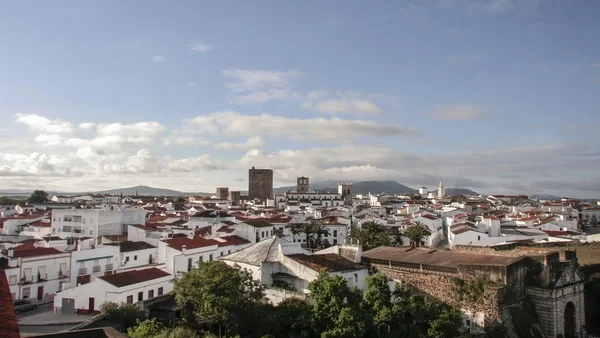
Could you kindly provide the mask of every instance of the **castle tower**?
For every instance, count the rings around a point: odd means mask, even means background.
[[[299,193],[307,193],[309,190],[309,178],[307,177],[303,177],[303,176],[297,178],[297,186],[296,191]]]
[[[443,186],[443,181],[440,181],[440,183],[438,189],[438,199],[444,198],[446,194],[444,184]]]
[[[353,195],[352,191],[353,183],[351,182],[339,182],[338,185],[338,192],[342,197],[345,201],[346,204],[351,205],[352,203],[352,199]]]

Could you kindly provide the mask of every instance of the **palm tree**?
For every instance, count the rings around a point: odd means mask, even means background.
[[[415,221],[404,231],[404,235],[409,238],[411,242],[411,246],[419,247],[423,241],[424,238],[431,235],[431,231],[428,228],[423,222],[419,221]]]
[[[313,223],[313,232],[317,237],[315,240],[315,247],[318,247],[322,245],[322,241],[321,240],[323,236],[327,237],[330,235],[329,228],[327,228],[323,223],[317,222],[319,223]]]
[[[291,224],[290,229],[290,231],[292,235],[293,242],[295,242],[295,235],[297,235],[301,233],[301,226],[298,224]]]
[[[310,242],[311,244],[311,236],[314,232],[314,229],[313,224],[309,223],[301,223],[299,227],[299,231],[300,233],[304,233],[306,236],[306,244],[307,248],[310,248],[311,247]]]
[[[371,234],[368,229],[364,228],[352,228],[350,232],[350,237],[352,240],[357,242],[365,251],[371,248],[370,246],[372,243]]]

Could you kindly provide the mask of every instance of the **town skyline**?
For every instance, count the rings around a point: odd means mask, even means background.
[[[491,0],[476,5],[466,1],[383,2],[378,4],[349,3],[342,9],[334,2],[304,2],[300,7],[271,1],[259,5],[189,2],[178,8],[150,0],[142,10],[133,4],[109,1],[96,4],[67,2],[41,4],[35,13],[24,2],[11,2],[0,14],[0,28],[11,33],[0,37],[0,43],[13,53],[0,53],[0,130],[0,188],[63,191],[103,190],[140,184],[180,190],[212,191],[219,185],[241,190],[247,183],[247,170],[253,166],[274,169],[274,186],[293,185],[297,176],[308,175],[313,182],[336,180],[392,180],[414,188],[437,185],[440,179],[449,187],[467,188],[482,193],[511,194],[546,194],[592,198],[600,196],[596,129],[599,125],[600,52],[589,32],[600,31],[600,25],[592,14],[600,11],[600,2],[576,2]]]

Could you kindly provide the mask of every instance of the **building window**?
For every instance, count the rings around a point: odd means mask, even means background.
[[[203,255],[199,256],[199,262],[203,262],[203,256],[201,256]]]
[[[26,287],[22,289],[22,299],[28,299],[30,297],[31,289],[30,287]]]
[[[63,232],[72,232],[72,227],[70,226],[63,226]],[[60,218],[59,219],[60,221]]]
[[[231,250],[228,250],[228,254],[231,254]]]
[[[90,230],[89,235],[92,236],[93,236],[93,230]]]
[[[143,292],[139,292],[138,295],[138,301],[142,301],[143,299]]]
[[[191,271],[192,267],[192,258],[188,258],[188,263],[187,270],[190,271]]]
[[[213,254],[210,254],[209,257],[209,261],[213,261]]]
[[[125,262],[128,262],[129,260],[129,256],[126,256],[125,258]]]
[[[133,295],[129,295],[128,297],[127,295],[127,302],[128,304],[132,304],[133,302]]]
[[[56,217],[53,217],[53,222],[56,222]]]
[[[334,246],[337,245],[338,242],[337,239],[333,239],[333,244]]]
[[[134,261],[137,260],[137,255],[134,255]]]
[[[480,236],[478,236],[478,241],[480,241]]]
[[[159,287],[158,290],[158,296],[164,295],[163,294],[163,287]]]
[[[339,231],[335,230],[333,232],[333,237],[337,237],[337,232]]]
[[[149,299],[154,297],[154,290],[149,290],[148,293],[148,297]]]

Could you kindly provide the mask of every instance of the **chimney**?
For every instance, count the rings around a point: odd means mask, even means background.
[[[185,255],[187,247],[185,244],[182,246],[182,254],[184,254]]]
[[[194,231],[192,231],[188,234],[187,238],[190,239],[194,239]]]
[[[8,251],[8,256],[12,258],[14,255],[14,248],[9,248]]]

